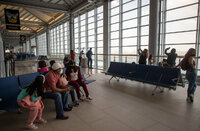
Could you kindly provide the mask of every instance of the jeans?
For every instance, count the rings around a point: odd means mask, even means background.
[[[92,68],[92,58],[88,58],[88,68]]]
[[[58,92],[46,91],[45,94],[45,98],[55,99],[54,100],[56,108],[56,114],[57,116],[62,115],[64,115],[64,110],[62,109],[67,108],[68,108],[69,103],[68,102],[68,92]],[[70,90],[71,97],[73,102],[77,101],[75,99],[75,94],[73,89],[71,92]]]
[[[188,98],[190,95],[194,95],[194,93],[196,89],[196,82],[197,74],[196,70],[188,70],[186,73],[186,77],[189,83],[188,86],[187,94]]]

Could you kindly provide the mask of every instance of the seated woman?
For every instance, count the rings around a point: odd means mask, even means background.
[[[78,66],[77,67],[73,61],[69,61],[69,66],[67,68],[66,73],[67,79],[69,82],[69,84],[73,86],[76,90],[77,96],[79,100],[83,100],[82,96],[81,98],[80,90],[80,86],[82,86],[86,95],[86,97],[87,99],[92,100],[92,97],[89,96],[89,93],[86,85],[82,77],[80,70],[80,68]]]
[[[43,60],[42,60],[38,62],[38,67],[39,65],[38,72],[50,71],[49,70],[49,69],[50,68],[46,67],[46,62]]]

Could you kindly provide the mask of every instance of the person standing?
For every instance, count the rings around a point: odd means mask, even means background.
[[[83,49],[79,54],[79,66],[81,66],[82,56],[84,54]]]
[[[149,54],[147,49],[144,49],[143,51],[140,49],[138,49],[139,57],[140,55],[139,60],[139,64],[145,64],[146,66],[147,61],[145,60],[149,58]]]
[[[186,70],[186,79],[188,80],[189,84],[188,83],[187,97],[186,101],[189,102],[193,102],[194,100],[194,95],[197,85],[196,87],[197,72],[195,68],[195,62],[194,58],[196,54],[196,50],[194,48],[190,48],[185,55],[183,59],[176,67],[181,66],[182,69],[185,70]]]
[[[167,62],[170,67],[174,67],[176,64],[176,59],[177,57],[176,50],[177,49],[173,48],[170,53],[167,53],[167,52],[170,48],[171,47],[165,49],[165,53],[167,56]]]
[[[93,56],[92,48],[90,48],[90,49],[87,53],[86,55],[88,59],[88,68],[92,68],[92,54]]]
[[[72,49],[70,52],[71,58],[73,61],[75,58],[75,53]]]

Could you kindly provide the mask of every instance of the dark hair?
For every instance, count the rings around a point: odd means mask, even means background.
[[[51,60],[50,63],[51,68],[55,62],[56,64],[55,60]]]
[[[27,88],[27,91],[26,91],[30,96],[36,91],[37,92],[37,96],[39,96],[43,97],[44,95],[43,89],[44,90],[43,84],[44,76],[40,75],[38,76],[37,76],[33,82],[33,84],[32,82],[29,86],[25,87]]]
[[[67,68],[70,73],[72,73],[72,69],[75,71],[73,72],[77,72],[77,66],[76,66],[74,61],[72,60],[71,59],[68,63],[68,67]]]
[[[39,61],[38,64],[39,68],[43,68],[46,67],[46,62],[43,60]]]
[[[192,56],[194,51],[197,51],[193,48],[190,48],[185,55],[184,58],[187,59],[191,56]]]
[[[176,51],[176,49],[174,48],[172,48],[171,53],[175,53]]]

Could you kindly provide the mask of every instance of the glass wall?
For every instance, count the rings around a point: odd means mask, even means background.
[[[46,33],[44,33],[38,36],[37,37],[37,41],[38,49],[37,47],[38,51],[38,55],[47,55],[47,48],[46,37]]]
[[[78,16],[74,18],[74,35],[75,51],[77,54],[78,55],[82,49],[83,50],[85,54],[89,49],[90,48],[92,48],[92,51],[94,55],[92,56],[93,62],[93,67],[96,68],[102,69],[103,67],[103,6],[101,6],[84,14]],[[77,59],[76,63],[78,61]]]
[[[197,24],[198,18],[198,0],[185,0],[181,1],[177,0],[165,0],[161,1],[161,11],[162,9],[161,18],[161,28],[160,55],[165,55],[164,52],[166,48],[170,47],[170,49],[175,48],[177,53],[181,58],[182,59],[185,54],[188,50],[190,48],[195,48],[198,50],[199,45],[198,38],[199,37]],[[176,63],[180,63],[179,62],[180,59],[177,59]]]
[[[69,33],[68,22],[65,23],[60,25],[56,27],[51,29],[50,32],[50,55],[53,56],[64,56],[64,54],[69,54]]]
[[[31,53],[35,54],[36,56],[36,47],[35,38],[33,38],[30,40],[31,46]]]
[[[110,59],[111,61],[124,62],[129,62],[127,63],[136,62],[137,64],[137,49],[139,48],[143,49],[147,48],[148,50],[149,30],[149,0],[116,0],[110,2],[110,7],[109,5],[110,11],[110,22],[109,24],[110,28],[109,51]]]

